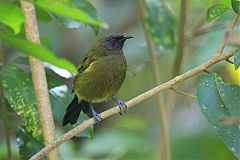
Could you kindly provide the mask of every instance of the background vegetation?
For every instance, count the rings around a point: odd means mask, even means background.
[[[36,14],[41,44],[35,44],[25,38],[28,31],[24,26],[26,22],[23,1],[1,0],[0,5],[0,96],[0,159],[28,159],[44,147],[43,132],[41,127],[34,86],[27,56],[32,56],[44,61],[52,111],[55,127],[56,137],[59,137],[88,118],[82,114],[78,121],[77,125],[62,127],[61,123],[66,107],[72,99],[71,87],[77,65],[98,38],[109,33],[122,33],[136,37],[125,43],[124,51],[128,64],[128,70],[126,79],[117,96],[121,99],[126,101],[207,61],[215,54],[224,54],[231,52],[235,55],[228,60],[219,63],[188,80],[183,82],[174,89],[170,89],[139,104],[123,116],[116,115],[108,118],[97,125],[91,126],[59,147],[59,154],[61,159],[77,159],[81,160],[102,159],[110,160],[123,159],[137,159],[141,160],[156,159],[190,160],[197,159],[211,160],[216,159],[220,160],[240,158],[240,132],[239,128],[240,104],[240,69],[240,54],[239,45],[228,45],[224,33],[240,29],[238,17],[240,10],[240,2],[236,0],[221,0],[217,1],[209,0],[177,0],[171,1],[145,0],[61,0],[57,1],[47,0],[31,0],[36,9]],[[113,106],[112,102],[101,104],[96,104],[95,109],[99,113]]]

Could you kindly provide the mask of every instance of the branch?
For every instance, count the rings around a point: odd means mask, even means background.
[[[225,35],[226,40],[226,44],[238,46],[240,46],[240,37],[239,39],[240,35],[240,31],[228,31]]]
[[[196,75],[204,70],[221,61],[224,61],[235,54],[231,50],[224,55],[214,55],[210,60],[195,68],[166,82],[151,89],[126,102],[128,108],[132,108],[133,107],[137,104],[155,95],[161,91],[171,88],[184,81]],[[31,160],[37,160],[44,157],[48,153],[62,144],[66,141],[73,137],[80,132],[94,124],[95,124],[94,118],[90,118],[79,125],[65,134],[49,145],[44,148],[32,157]],[[116,106],[103,112],[99,115],[104,119],[105,119],[115,114],[118,114],[120,110],[118,106]]]
[[[235,25],[237,22],[239,15],[240,14],[237,14],[233,17],[235,18],[231,21],[228,31],[229,31],[233,30]],[[224,37],[223,41],[221,43],[219,48],[218,49],[217,54],[222,54],[223,50],[224,50],[226,41],[226,37]]]
[[[163,99],[161,95],[159,93],[156,98],[157,106],[159,109],[160,130],[161,133],[159,137],[160,142],[159,143],[159,148],[157,152],[157,159],[159,159],[170,160],[171,155],[169,135],[169,129],[166,114],[166,109],[164,108]],[[159,73],[156,61],[156,53],[153,41],[151,36],[146,26],[146,24],[144,24],[145,10],[145,0],[139,0],[139,3],[140,15],[142,23],[146,41],[149,52],[149,58],[151,66],[152,73],[153,77],[154,85],[156,85],[160,83]],[[161,155],[158,154],[160,153]]]
[[[46,76],[43,63],[39,60],[33,57],[29,57],[31,72],[32,70],[32,76],[34,87],[37,104],[39,112],[39,117],[45,146],[49,145],[55,141],[55,129],[53,120],[52,113],[49,96],[48,93],[48,88],[46,78]],[[34,5],[32,3],[22,0],[20,0],[21,7],[22,7],[25,18],[25,30],[27,39],[35,43],[41,44],[40,43],[39,34],[36,17]],[[59,159],[58,155],[57,150],[55,150],[48,154],[48,159],[53,160],[57,160]]]

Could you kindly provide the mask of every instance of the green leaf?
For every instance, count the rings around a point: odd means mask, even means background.
[[[65,111],[68,105],[69,105],[73,98],[73,94],[70,93],[72,92],[68,90],[66,85],[60,84],[62,85],[57,86],[49,91],[50,95],[51,104],[53,112],[53,116],[55,121],[60,124],[62,124],[63,117],[65,113]]]
[[[70,0],[60,0],[56,1],[50,0],[35,0],[34,3],[40,7],[49,11],[55,14],[79,21],[92,25],[99,26],[101,25],[101,22],[93,17],[92,17],[87,14],[82,10],[79,9],[77,5]]]
[[[144,24],[151,34],[154,42],[158,49],[171,49],[171,51],[174,47],[175,42],[174,39],[174,22],[173,17],[170,11],[166,5],[160,1],[158,0],[148,0],[147,2],[146,0],[147,10],[147,15],[145,18]]]
[[[219,16],[227,10],[230,9],[225,5],[221,4],[217,4],[215,5],[214,5],[208,9],[207,14],[207,21],[209,22],[213,20],[214,19]]]
[[[231,0],[232,7],[234,11],[238,14],[240,14],[240,0]]]
[[[240,115],[239,105],[240,91],[240,86],[236,85],[228,85],[223,83],[221,79],[216,73],[212,75],[208,75],[203,78],[200,82],[197,88],[197,97],[202,113],[218,134],[223,140],[224,142],[236,157],[240,158],[240,130],[238,126],[225,126],[220,123],[219,119],[223,117],[230,117]]]
[[[23,123],[26,127],[26,129],[30,132],[32,132],[33,136],[39,139],[41,138],[41,133],[38,115],[37,108],[33,86],[31,75],[27,73],[21,69],[15,66],[11,65],[5,65],[2,69],[0,75],[1,73],[1,83],[3,87],[4,93],[5,96],[12,109],[20,116]]]
[[[70,62],[65,59],[56,57],[54,54],[40,45],[36,44],[26,40],[20,39],[2,32],[0,32],[0,38],[2,39],[18,50],[30,56],[33,56],[41,60],[49,63],[58,67],[63,68],[71,72],[76,73],[76,67]]]
[[[13,62],[13,64],[18,64],[25,65],[29,65],[29,61],[27,57],[17,57]]]
[[[0,18],[0,22],[8,26],[13,30],[15,34],[18,34],[20,32],[22,25],[24,21],[24,16],[21,9],[16,5],[11,3],[0,1],[0,12],[1,10]]]
[[[46,75],[48,86],[49,89],[59,86],[63,84],[56,75],[52,74],[50,74],[48,73],[48,69],[46,69]],[[29,62],[28,57],[18,57],[14,60],[13,64],[19,65],[17,64],[25,65],[29,66]]]
[[[240,117],[240,86],[235,84],[226,84],[220,79],[218,79],[219,92],[222,99],[227,108],[231,115],[231,116],[236,117]]]
[[[72,0],[72,4],[73,2],[78,8],[84,12],[89,16],[97,20],[97,12],[94,6],[87,0]],[[64,17],[53,14],[54,19],[61,25],[64,26],[68,28],[78,28],[83,27],[85,23],[80,22],[82,21],[76,21],[69,18]],[[91,25],[90,26],[97,35],[99,28],[99,26]]]
[[[17,135],[17,142],[19,150],[21,160],[25,160],[30,159],[30,158],[44,147],[42,143],[38,140],[31,136],[31,134],[27,132],[25,128],[20,126],[21,127],[18,127],[16,135]],[[46,158],[43,158],[43,160],[46,160]]]
[[[52,18],[47,11],[41,8],[42,7],[35,6],[36,15],[37,19],[42,21],[46,23],[51,21],[52,19]]]
[[[240,64],[240,48],[239,48],[234,55],[234,65],[236,70],[239,68]]]

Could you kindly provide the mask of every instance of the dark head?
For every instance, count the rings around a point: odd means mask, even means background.
[[[115,51],[122,50],[124,43],[126,39],[134,38],[134,37],[121,34],[117,34],[113,33],[113,34],[108,35],[104,38],[103,43],[104,47],[105,47],[109,50]]]

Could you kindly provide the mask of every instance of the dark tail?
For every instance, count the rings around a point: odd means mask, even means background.
[[[89,111],[89,105],[90,105],[87,101],[81,100],[79,104],[78,101],[78,99],[76,95],[75,96],[74,98],[67,108],[63,119],[62,125],[64,126],[69,123],[72,125],[77,122],[78,119],[81,112],[82,109],[84,113],[88,113]]]

